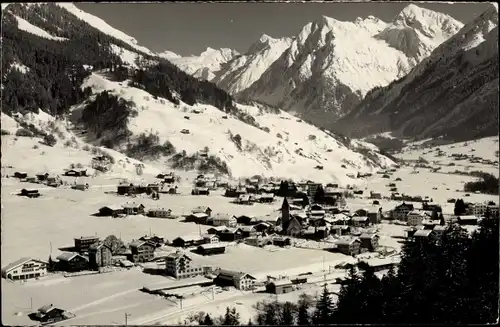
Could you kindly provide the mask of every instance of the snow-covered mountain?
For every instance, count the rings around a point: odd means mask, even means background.
[[[166,51],[158,55],[168,60],[189,74],[194,75],[192,76],[206,80],[212,80],[217,72],[222,68],[220,67],[240,54],[236,51],[228,48],[214,49],[209,47],[198,56],[195,55],[183,57],[176,54],[170,51]]]
[[[322,130],[282,111],[258,105],[242,105],[235,102],[229,94],[212,84],[196,79],[142,47],[132,38],[70,4],[48,4],[30,5],[10,4],[2,18],[2,43],[4,54],[2,65],[7,73],[2,78],[2,128],[8,125],[7,132],[22,137],[42,137],[49,133],[57,139],[57,147],[64,146],[82,149],[87,145],[107,147],[136,158],[138,153],[153,166],[164,169],[166,162],[176,169],[202,169],[213,168],[239,178],[257,175],[336,181],[341,184],[354,184],[356,172],[370,171],[393,163],[372,145],[347,139]],[[151,157],[152,151],[161,155]],[[58,117],[57,123],[48,123]],[[27,22],[20,24],[18,17]]]
[[[264,34],[260,38],[256,43],[252,44],[246,53],[228,62],[216,75],[212,82],[216,83],[218,86],[232,94],[237,93],[247,88],[260,78],[263,73],[267,70],[272,63],[278,59],[281,55],[292,43],[292,38],[285,37],[276,39]]]
[[[362,136],[392,130],[392,135],[398,137],[415,137],[422,138],[442,136],[449,139],[464,140],[494,135],[498,134],[498,94],[499,90],[498,71],[498,11],[496,6],[493,6],[464,27],[460,31],[437,48],[407,75],[385,87],[374,90],[368,94],[361,104],[349,114],[335,124],[334,129],[347,135]]]
[[[365,19],[358,18],[353,22],[343,22],[324,16],[314,22],[307,24],[294,39],[288,49],[249,87],[238,94],[238,98],[251,99],[277,106],[289,111],[298,113],[319,126],[329,127],[330,123],[346,114],[359,103],[370,89],[387,85],[393,81],[404,76],[422,59],[429,55],[435,47],[458,31],[464,25],[447,15],[409,5],[389,23],[384,22],[377,18],[370,16]]]

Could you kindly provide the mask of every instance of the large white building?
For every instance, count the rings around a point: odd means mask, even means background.
[[[47,274],[47,263],[43,261],[26,257],[20,259],[9,264],[2,268],[2,277],[13,280],[24,280],[31,279],[43,276]]]
[[[499,212],[499,206],[497,205],[488,205],[488,201],[483,203],[477,203],[473,205],[472,214],[477,217],[483,217],[488,208],[492,217],[496,216]]]

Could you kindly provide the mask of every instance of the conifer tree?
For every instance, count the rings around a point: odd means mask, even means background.
[[[204,318],[202,325],[207,325],[205,326],[214,325],[213,321],[209,314],[207,313]]]
[[[333,306],[331,298],[325,283],[320,297],[317,302],[315,310],[313,317],[313,323],[315,324],[324,325],[329,323],[332,315],[332,308]]]

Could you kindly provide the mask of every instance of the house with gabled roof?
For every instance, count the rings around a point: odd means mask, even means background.
[[[157,246],[153,243],[148,241],[137,240],[133,240],[129,245],[131,252],[130,261],[134,263],[141,262],[148,262],[154,258],[154,252]]]
[[[237,223],[237,218],[233,215],[222,214],[218,214],[213,217],[212,218],[212,225],[217,226],[236,227]]]
[[[205,242],[202,236],[192,234],[194,235],[187,235],[178,237],[173,240],[172,241],[172,245],[176,247],[188,247],[200,245],[204,243]]]
[[[2,268],[2,277],[7,279],[14,280],[24,280],[36,278],[44,276],[47,274],[47,262],[41,260],[35,259],[28,257],[24,257],[10,263]]]
[[[91,245],[88,250],[89,258],[89,264],[91,268],[105,267],[111,265],[112,261],[112,252],[111,248],[102,242],[98,242]]]
[[[359,238],[361,242],[361,248],[365,248],[369,251],[373,251],[378,247],[379,243],[379,235],[375,234],[364,233],[359,236]]]
[[[165,258],[165,270],[166,274],[178,279],[190,278],[202,275],[204,274],[203,269],[204,268],[194,265],[191,258],[181,251],[177,251],[169,254]]]
[[[247,273],[227,270],[222,269],[218,271],[217,277],[213,280],[217,285],[224,286],[233,286],[237,289],[242,290],[249,290],[253,288],[256,280],[256,278]]]
[[[192,211],[193,214],[199,213],[203,213],[210,217],[212,213],[212,209],[210,207],[206,206],[197,206],[199,207],[195,207]]]
[[[209,217],[206,213],[202,212],[196,212],[198,213],[193,213],[185,217],[185,222],[193,222],[199,224],[204,224],[208,223],[209,219]]]
[[[353,256],[359,254],[360,252],[361,242],[359,238],[346,238],[344,239],[340,239],[335,242],[338,252],[340,252],[344,254]]]
[[[77,253],[73,252],[64,252],[56,258],[58,261],[56,264],[58,270],[70,272],[75,272],[85,270],[89,268],[89,262],[88,258]]]

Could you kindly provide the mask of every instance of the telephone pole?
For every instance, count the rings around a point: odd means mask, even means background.
[[[128,317],[132,314],[126,313],[125,314],[125,323],[126,327],[128,323]]]

